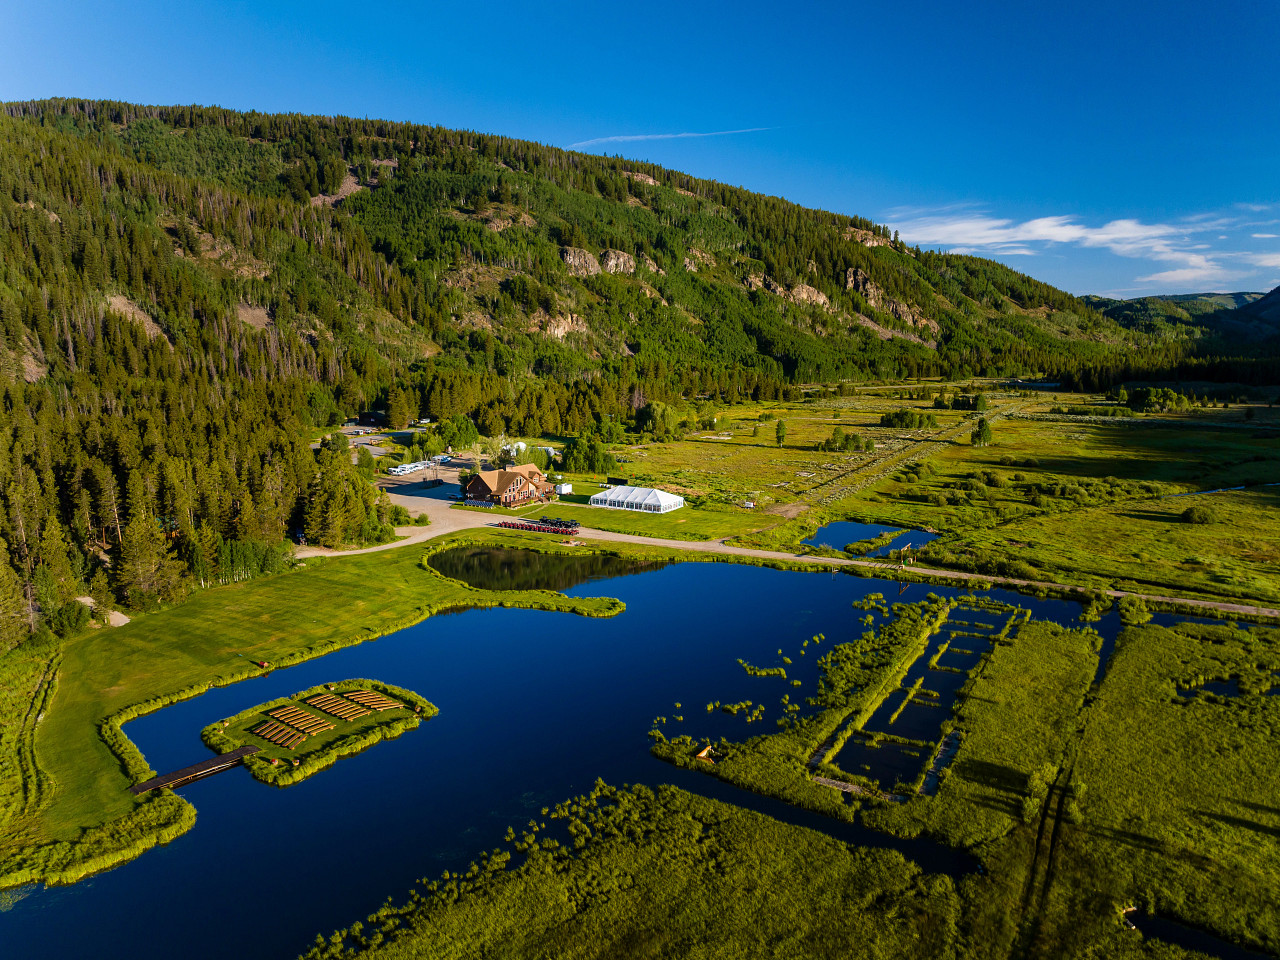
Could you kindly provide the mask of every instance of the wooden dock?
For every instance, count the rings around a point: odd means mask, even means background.
[[[148,791],[164,787],[175,787],[230,768],[240,764],[245,756],[258,752],[260,748],[253,745],[246,745],[229,752],[130,787],[130,791],[137,796]]]

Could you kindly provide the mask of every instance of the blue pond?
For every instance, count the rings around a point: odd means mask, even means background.
[[[823,546],[842,551],[848,544],[875,539],[883,534],[896,533],[887,543],[869,552],[865,556],[878,557],[887,555],[891,550],[900,549],[909,544],[916,549],[936,539],[938,535],[919,530],[905,530],[887,525],[840,521],[824,525],[802,543],[814,546]]]
[[[727,564],[688,563],[581,583],[565,593],[620,597],[628,609],[611,620],[529,610],[489,609],[437,616],[395,634],[204,695],[131,722],[124,728],[159,773],[208,757],[198,735],[202,726],[256,704],[333,679],[364,676],[413,689],[438,705],[441,714],[396,740],[384,742],[297,785],[278,790],[253,780],[242,767],[179,789],[199,812],[194,830],[137,860],[70,887],[30,890],[0,916],[3,957],[132,957],[162,944],[180,943],[183,957],[294,957],[321,934],[365,917],[390,897],[400,899],[422,878],[458,869],[549,805],[589,789],[597,777],[613,783],[669,782],[816,826],[828,823],[698,775],[673,769],[649,756],[647,733],[656,717],[667,717],[666,734],[740,738],[773,729],[781,695],[812,691],[819,658],[828,645],[853,638],[862,632],[849,604],[874,591],[909,603],[941,588],[822,573],[798,573]],[[869,843],[897,846],[929,870],[957,870],[956,854],[920,841],[909,847],[878,834]],[[1033,600],[995,591],[991,594],[1065,623],[1080,613],[1077,603]],[[780,678],[747,676],[737,658],[762,667],[779,664],[778,649],[793,660],[787,676],[805,683],[799,691]],[[763,723],[706,709],[709,700],[766,703]],[[801,657],[800,643],[821,631],[828,640]],[[853,840],[841,826],[830,831]]]

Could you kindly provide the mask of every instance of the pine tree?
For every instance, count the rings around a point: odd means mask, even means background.
[[[787,431],[785,421],[781,420],[777,422],[775,434],[778,447],[782,447],[786,439]]]
[[[181,587],[182,563],[169,554],[167,542],[156,520],[144,511],[132,517],[125,528],[120,553],[117,577],[120,590],[133,606],[143,606],[147,601],[175,599],[179,594]]]
[[[4,542],[0,540],[0,652],[12,649],[20,644],[29,633],[28,609],[23,582],[10,565],[8,551]]]
[[[407,427],[410,416],[410,406],[408,398],[404,390],[397,387],[391,390],[389,394],[387,419],[389,427],[396,430],[401,430]]]
[[[56,587],[56,591],[59,603],[79,594],[80,578],[72,568],[69,549],[62,526],[53,514],[47,518],[41,537],[39,552],[39,564],[46,569]]]

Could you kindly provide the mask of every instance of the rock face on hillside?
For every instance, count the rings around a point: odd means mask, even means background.
[[[864,229],[849,227],[844,231],[844,239],[854,241],[868,247],[891,246],[892,240]]]
[[[622,273],[630,275],[635,273],[636,267],[636,260],[632,255],[619,251],[610,249],[604,251],[599,259],[600,267],[606,272],[612,274]]]
[[[747,277],[744,282],[748,289],[753,290],[762,289],[774,295],[791,301],[797,304],[807,305],[811,304],[829,308],[830,304],[828,297],[817,289],[802,283],[797,285],[789,291],[771,277],[754,274]]]
[[[798,284],[791,290],[790,295],[793,302],[800,304],[814,304],[824,307],[829,306],[829,301],[826,295],[814,288],[805,284]]]
[[[583,249],[565,246],[561,250],[561,256],[572,275],[582,277],[594,275],[600,273],[600,264],[594,255]]]
[[[574,314],[556,316],[547,320],[543,328],[545,334],[549,337],[563,341],[570,333],[586,333],[589,329],[585,321],[580,317]]]
[[[688,256],[685,256],[683,264],[686,271],[696,273],[702,267],[714,267],[717,263],[715,256],[711,254],[691,246],[688,250]]]
[[[860,268],[852,267],[846,273],[846,289],[859,293],[873,309],[892,315],[900,321],[914,327],[928,327],[936,331],[936,324],[920,315],[918,311],[904,302],[888,297],[880,287]]]

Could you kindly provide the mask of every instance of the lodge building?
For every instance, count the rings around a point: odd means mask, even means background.
[[[501,469],[482,471],[470,478],[465,485],[464,492],[467,500],[485,502],[506,507],[518,506],[537,501],[550,499],[554,489],[543,474],[533,463]]]

